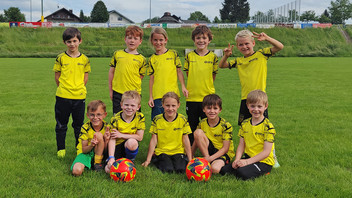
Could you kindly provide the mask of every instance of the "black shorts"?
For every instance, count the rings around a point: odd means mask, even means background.
[[[113,100],[112,98],[113,106],[113,114],[115,114],[122,110],[121,105],[122,94],[117,92],[113,91]]]
[[[187,167],[188,160],[185,154],[176,154],[171,156],[163,153],[157,156],[155,155],[152,160],[153,164],[164,173],[166,172],[170,173],[171,172],[181,173],[185,173],[186,165]]]
[[[218,149],[216,149],[211,141],[212,140],[207,139],[209,140],[208,151],[208,152],[210,156],[216,153],[217,151],[218,153]],[[219,157],[219,158],[213,160],[213,161],[218,160],[219,160],[219,159],[224,161],[225,164],[228,164],[230,161],[230,159],[228,155],[227,154],[223,154],[225,155]],[[208,162],[211,163],[213,162]]]
[[[125,141],[115,146],[115,151],[114,155],[115,159],[124,158],[126,157],[125,148],[126,139]]]
[[[249,118],[252,117],[246,104],[246,99],[242,100],[241,101],[239,114],[238,121],[238,125],[240,126],[241,124],[244,120]],[[267,108],[264,112],[264,117],[268,118],[268,110]]]
[[[191,145],[192,145],[194,141],[194,137],[193,132],[197,129],[198,123],[199,125],[200,120],[206,117],[205,113],[203,112],[202,103],[203,102],[186,102],[186,111],[188,119],[189,124],[192,131],[192,132],[189,136],[190,141]]]

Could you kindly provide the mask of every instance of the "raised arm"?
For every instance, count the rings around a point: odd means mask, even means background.
[[[279,51],[283,49],[284,47],[284,45],[282,43],[275,39],[269,36],[263,32],[259,34],[260,33],[253,32],[253,36],[255,39],[256,37],[258,41],[266,41],[270,43],[273,47],[271,48],[271,52],[274,54]]]
[[[224,49],[224,56],[220,59],[219,64],[219,68],[228,68],[229,66],[228,62],[227,61],[228,58],[232,55],[232,51],[234,47],[234,45],[232,45],[229,43],[227,48]]]

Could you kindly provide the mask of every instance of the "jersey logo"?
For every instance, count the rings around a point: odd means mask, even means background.
[[[205,64],[213,64],[213,62],[211,61],[204,61]]]
[[[79,65],[83,66],[85,65],[81,63],[77,63],[77,65]]]
[[[249,59],[249,63],[253,61],[259,60],[257,59],[259,58],[255,58],[250,60]]]
[[[139,60],[135,59],[132,60],[139,63],[141,63]]]
[[[175,128],[172,130],[176,131],[177,130],[181,130],[183,128]]]
[[[173,60],[173,58],[166,58],[166,60]]]

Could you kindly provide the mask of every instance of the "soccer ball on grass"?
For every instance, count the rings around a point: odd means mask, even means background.
[[[127,182],[131,181],[135,178],[136,170],[135,166],[132,161],[126,158],[119,158],[121,159],[117,159],[112,165],[110,169],[110,176],[114,181],[118,181]]]
[[[189,180],[202,181],[207,181],[210,179],[211,175],[211,166],[208,161],[203,158],[197,157],[195,158],[194,158],[187,164],[186,171],[186,175]]]

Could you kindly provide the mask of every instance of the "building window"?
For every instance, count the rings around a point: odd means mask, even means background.
[[[118,21],[122,21],[122,17],[118,17]]]

